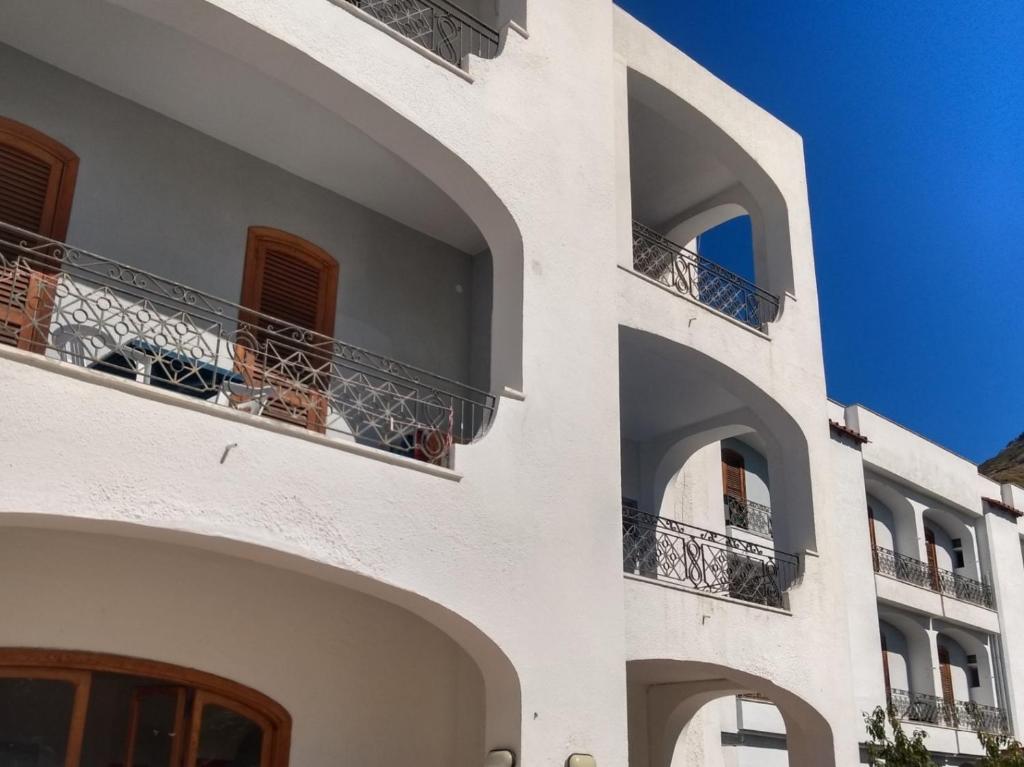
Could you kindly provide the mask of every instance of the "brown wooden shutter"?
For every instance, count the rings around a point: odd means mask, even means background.
[[[879,556],[878,556],[874,513],[872,507],[868,506],[868,520],[870,543],[872,551],[872,557],[874,570],[878,572],[880,568]],[[884,643],[884,634],[883,641]]]
[[[891,701],[891,682],[887,646],[887,642],[885,634],[881,632],[881,646],[885,692],[887,701]]]
[[[329,337],[333,337],[338,273],[337,263],[326,251],[292,234],[267,227],[252,227],[249,231],[244,271],[241,304],[259,314],[244,315],[240,320],[252,330],[257,342],[258,350],[241,351],[240,364],[255,385],[268,384],[275,387],[275,393],[264,409],[264,415],[321,432],[325,430],[327,409],[326,392],[330,367]],[[312,331],[327,338],[297,339],[289,326]]]
[[[927,558],[927,562],[930,574],[932,588],[936,591],[941,591],[941,585],[937,560],[935,537],[934,533],[930,528],[925,528],[925,534]]]
[[[942,690],[942,695],[946,703],[951,705],[955,703],[954,690],[952,680],[951,667],[949,653],[947,648],[943,646],[938,646],[938,652]]]
[[[78,157],[64,146],[30,127],[0,116],[0,222],[55,240],[63,240],[66,236],[78,165]],[[0,344],[41,352],[45,348],[56,283],[42,263],[47,257],[44,250],[38,250],[32,264],[18,260],[18,247],[4,247],[0,264]],[[27,239],[23,234],[10,232],[2,235],[7,242],[19,243]]]
[[[745,462],[741,455],[731,449],[722,449],[722,458],[723,488],[725,494],[746,501],[745,476]]]

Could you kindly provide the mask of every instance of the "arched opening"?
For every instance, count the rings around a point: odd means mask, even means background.
[[[277,39],[206,3],[194,10],[167,6],[165,24],[111,3],[45,1],[12,7],[1,35],[0,59],[11,78],[4,113],[67,145],[82,159],[79,192],[71,212],[67,240],[86,251],[79,263],[122,266],[141,279],[103,282],[104,268],[73,274],[71,299],[81,304],[104,298],[130,311],[152,296],[125,292],[131,285],[159,285],[157,322],[120,335],[116,318],[89,304],[87,325],[47,344],[90,366],[110,361],[84,358],[83,350],[112,341],[100,353],[130,358],[120,372],[140,380],[152,373],[168,388],[213,401],[251,403],[263,388],[231,377],[230,351],[220,355],[214,336],[233,335],[243,277],[247,229],[258,224],[285,231],[320,246],[340,265],[327,403],[338,425],[380,423],[380,411],[404,410],[393,433],[339,433],[339,438],[366,442],[416,457],[419,442],[449,447],[481,438],[493,419],[498,394],[522,388],[522,239],[508,210],[484,180],[459,157],[382,102]],[[223,46],[209,46],[191,36],[200,17],[222,33]],[[5,252],[30,257],[16,248],[18,231],[4,236]],[[47,12],[56,22],[43,30],[31,21]],[[183,307],[172,296],[201,297]],[[185,315],[184,332],[167,319]],[[191,31],[183,33],[172,25],[176,19]],[[237,57],[227,50],[237,43],[243,48]]]
[[[746,764],[835,765],[835,751],[831,729],[824,717],[801,698],[762,678],[717,665],[687,661],[638,660],[627,663],[627,706],[630,767],[668,767],[693,764]],[[761,737],[752,741],[742,736],[756,731]]]
[[[57,650],[146,659],[147,663],[107,664],[92,670],[117,676],[94,679],[92,697],[104,686],[107,715],[96,717],[97,737],[123,756],[134,695],[139,716],[176,716],[180,704],[201,729],[206,714],[196,707],[205,700],[259,722],[288,712],[294,725],[289,752],[293,764],[319,763],[328,758],[379,767],[396,764],[478,767],[492,748],[519,750],[520,700],[517,675],[506,657],[479,629],[436,604],[399,590],[302,559],[190,536],[171,543],[97,532],[107,529],[137,536],[159,534],[150,529],[88,524],[94,533],[7,527],[0,543],[0,570],[7,586],[0,598],[7,619],[0,628],[0,646],[44,650],[64,666],[78,667],[78,656],[52,655]],[[148,703],[133,691],[168,685],[185,688]],[[113,762],[84,759],[91,741],[87,720],[81,767],[101,767]],[[230,549],[251,559],[184,545],[184,541]],[[236,690],[258,690],[260,695],[243,695]],[[11,663],[0,653],[0,667]],[[220,710],[210,716],[232,718]]]
[[[777,606],[784,604],[783,594],[798,576],[798,553],[813,546],[814,536],[807,443],[799,427],[777,402],[730,369],[695,351],[651,334],[620,327],[620,421],[625,570],[634,574],[679,581],[681,585]],[[706,572],[682,565],[687,544],[698,536],[715,550],[703,554],[717,565]]]
[[[634,70],[628,70],[631,193],[634,224],[633,269],[721,312],[760,329],[778,317],[780,297],[794,289],[786,204],[778,188],[757,162],[705,115],[656,82]]]

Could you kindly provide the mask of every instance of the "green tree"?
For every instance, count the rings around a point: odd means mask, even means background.
[[[904,731],[894,708],[890,706],[888,711],[879,706],[869,715],[865,715],[865,720],[867,732],[871,739],[867,746],[867,753],[871,767],[936,767],[924,743],[927,734],[919,730],[914,731],[908,736]]]
[[[1017,741],[1007,736],[979,732],[978,737],[986,751],[986,757],[979,763],[985,767],[1024,767],[1024,747]]]

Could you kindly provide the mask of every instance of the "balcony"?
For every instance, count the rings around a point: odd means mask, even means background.
[[[928,589],[959,600],[972,603],[990,609],[994,609],[994,599],[990,585],[931,565],[923,561],[877,546],[873,550],[873,563],[875,572],[919,587]]]
[[[768,506],[746,499],[727,494],[723,495],[726,524],[740,528],[769,538],[773,536],[771,510]]]
[[[471,14],[446,0],[336,0],[355,7],[420,46],[455,66],[462,67],[468,54],[487,59],[495,58],[499,53],[500,33]]]
[[[761,331],[778,317],[779,299],[738,275],[686,248],[675,243],[640,223],[633,221],[633,270],[667,287],[677,293],[695,300],[744,324]]]
[[[1002,734],[1009,733],[1006,714],[999,708],[968,701],[949,701],[936,696],[896,689],[891,689],[889,693],[889,705],[894,708],[898,717],[905,721],[921,723],[979,732],[986,732]]]
[[[796,579],[799,567],[798,556],[643,512],[631,507],[622,507],[623,563],[625,573],[670,583],[699,591],[772,607],[784,607],[784,593]]]
[[[376,448],[441,466],[451,466],[453,445],[470,443],[481,437],[494,417],[495,397],[486,392],[249,309],[130,266],[0,223],[0,343],[171,393],[282,422],[323,435]]]

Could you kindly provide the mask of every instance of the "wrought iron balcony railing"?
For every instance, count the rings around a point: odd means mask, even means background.
[[[622,510],[624,572],[673,583],[709,593],[727,596],[753,603],[783,607],[783,595],[797,577],[799,566],[798,556],[629,508],[624,506]]]
[[[1008,733],[1008,721],[1005,713],[999,708],[969,701],[949,701],[937,696],[895,689],[889,691],[889,705],[894,708],[898,717],[906,721],[922,723],[955,728],[963,730],[1002,733]]]
[[[0,343],[172,392],[305,427],[310,430],[441,465],[449,465],[453,445],[473,442],[485,432],[496,408],[494,395],[237,305],[130,266],[0,223]]]
[[[927,588],[957,599],[977,604],[990,609],[994,608],[994,598],[989,584],[939,568],[934,568],[926,562],[877,546],[873,550],[874,571],[923,588]]]
[[[724,494],[724,506],[727,524],[769,537],[773,535],[771,511],[769,507],[746,499],[736,497],[728,494]]]
[[[484,58],[494,58],[499,54],[500,34],[480,20],[447,0],[338,0],[352,5],[453,65],[462,66],[466,56],[471,54]]]
[[[635,271],[661,283],[679,293],[685,295],[752,327],[762,329],[778,317],[779,299],[751,282],[706,258],[675,243],[641,223],[633,221],[633,267]]]

